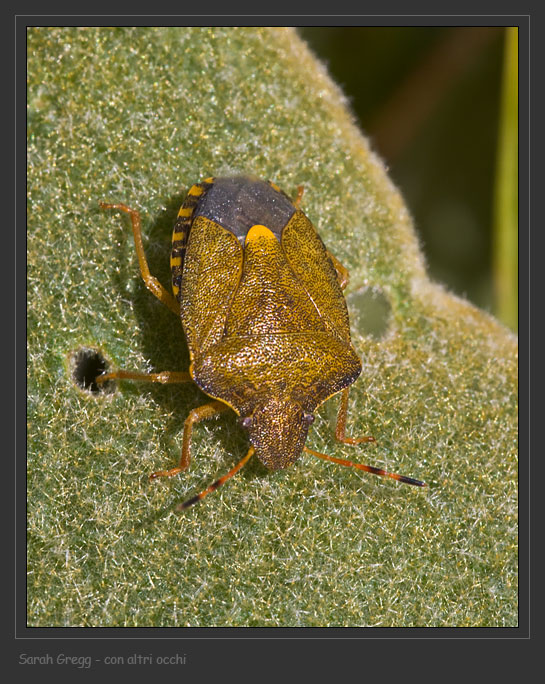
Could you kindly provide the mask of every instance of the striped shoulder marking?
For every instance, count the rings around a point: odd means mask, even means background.
[[[194,185],[190,188],[184,201],[178,213],[178,217],[189,217],[193,214],[194,209],[202,195],[206,192],[213,183],[215,179],[211,177]]]
[[[210,187],[213,183],[215,179],[211,177],[194,185],[190,188],[184,201],[179,210],[173,230],[172,239],[172,245],[170,261],[173,295],[178,298],[180,292],[183,269],[184,256],[195,209],[201,197]]]

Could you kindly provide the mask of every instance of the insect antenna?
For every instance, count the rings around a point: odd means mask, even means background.
[[[308,453],[320,458],[331,461],[340,465],[353,467],[366,472],[385,477],[416,486],[423,487],[427,487],[427,484],[423,482],[413,478],[393,473],[368,465],[357,463],[320,453],[310,449],[305,446],[303,450]]]
[[[214,482],[207,488],[197,495],[180,504],[176,508],[176,510],[181,511],[193,505],[198,502],[208,494],[219,488],[223,483],[234,475],[244,466],[254,453],[255,451],[254,447],[251,446],[245,457],[227,473]]]

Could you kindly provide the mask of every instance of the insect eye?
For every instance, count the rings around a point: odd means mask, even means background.
[[[313,423],[315,419],[315,417],[313,414],[309,413],[305,413],[303,417],[303,422],[309,425]]]
[[[251,426],[252,422],[252,417],[248,416],[241,418],[241,424],[244,428],[248,428]]]

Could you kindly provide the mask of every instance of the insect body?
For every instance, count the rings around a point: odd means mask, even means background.
[[[147,287],[181,318],[191,357],[189,373],[143,374],[121,371],[102,376],[101,380],[116,378],[164,382],[194,381],[214,401],[192,411],[185,423],[182,456],[178,467],[155,473],[150,477],[172,476],[189,467],[191,434],[194,423],[231,408],[237,413],[252,445],[242,462],[200,494],[181,506],[191,505],[224,482],[246,463],[253,453],[271,470],[286,468],[297,460],[303,450],[325,459],[421,486],[420,481],[314,452],[304,446],[317,407],[334,394],[343,391],[336,427],[336,439],[351,444],[374,441],[373,437],[349,438],[345,433],[349,386],[361,373],[361,363],[351,343],[348,314],[342,290],[347,281],[347,271],[328,251],[307,216],[298,207],[302,190],[294,202],[274,184],[243,176],[208,179],[193,186],[181,207],[173,231],[171,261],[173,298],[149,272],[142,245],[139,214],[124,205],[100,204],[104,208],[118,208],[130,214],[141,272]]]

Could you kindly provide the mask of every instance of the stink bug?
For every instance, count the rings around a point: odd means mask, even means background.
[[[349,445],[376,441],[371,436],[352,438],[345,435],[349,387],[361,373],[362,365],[351,343],[348,314],[342,291],[348,282],[348,272],[327,250],[308,217],[299,209],[302,187],[294,202],[274,184],[245,176],[209,178],[192,186],[178,213],[172,236],[171,267],[173,296],[150,274],[143,247],[139,213],[123,204],[99,204],[104,209],[118,209],[130,215],[141,274],[148,289],[181,319],[190,352],[190,371],[144,374],[120,370],[100,376],[99,381],[125,379],[164,383],[193,382],[214,400],[190,412],[184,424],[182,453],[178,467],[153,473],[150,478],[170,477],[189,467],[192,430],[196,423],[232,408],[239,417],[252,445],[244,458],[230,471],[205,490],[178,507],[186,509],[238,472],[254,453],[271,471],[288,467],[304,452],[344,465],[419,486],[426,486],[418,480],[313,451],[304,445],[317,407],[336,393],[342,392],[335,432],[336,439]]]

